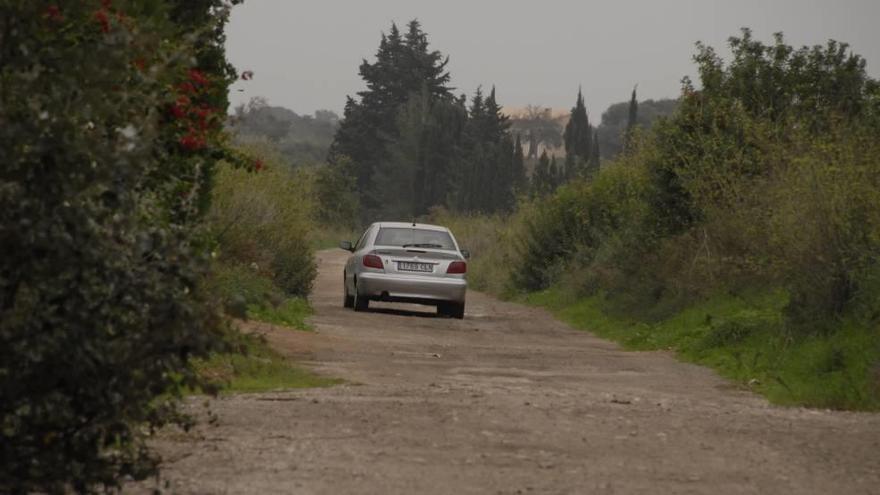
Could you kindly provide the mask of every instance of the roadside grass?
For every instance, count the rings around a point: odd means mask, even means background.
[[[311,235],[310,240],[310,245],[313,250],[320,250],[338,248],[340,241],[348,240],[355,244],[361,234],[349,229],[338,227],[323,227],[314,230]]]
[[[242,335],[241,352],[216,354],[209,359],[195,364],[198,372],[220,386],[220,394],[263,392],[288,389],[326,387],[342,383],[339,379],[322,377],[294,365],[291,361],[270,348],[262,337],[250,335]]]
[[[298,366],[292,361],[273,350],[262,336],[244,333],[231,327],[229,335],[234,351],[214,354],[209,359],[196,362],[195,367],[200,374],[219,386],[220,394],[262,392],[275,390],[330,386],[341,383],[341,380],[318,376]],[[264,322],[296,331],[312,331],[305,320],[313,313],[306,298],[288,296],[268,278],[246,267],[217,264],[210,288],[217,297],[223,301],[227,314],[233,317]]]
[[[275,305],[265,303],[261,304],[250,304],[247,308],[247,318],[276,325],[304,331],[310,331],[313,329],[307,324],[306,319],[311,313],[311,309],[307,300],[303,298],[293,297],[285,300],[279,304]]]
[[[574,298],[558,288],[526,295],[525,302],[546,308],[574,327],[616,342],[629,350],[672,350],[683,360],[713,368],[722,376],[762,394],[775,404],[822,408],[878,411],[880,407],[880,329],[853,319],[842,319],[835,330],[826,334],[804,335],[794,334],[786,328],[783,313],[788,298],[784,291],[766,291],[740,295],[718,295],[691,306],[665,319],[650,323],[617,315],[600,296]]]

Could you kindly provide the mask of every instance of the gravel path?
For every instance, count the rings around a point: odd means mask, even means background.
[[[219,420],[188,434],[164,432],[154,444],[167,461],[164,471],[171,493],[250,493],[501,494],[533,493],[880,494],[880,415],[779,408],[722,380],[707,369],[679,362],[662,352],[623,352],[615,345],[567,327],[543,311],[501,301],[471,291],[464,321],[436,318],[429,307],[378,304],[365,315],[341,308],[341,272],[346,253],[338,250],[319,253],[319,275],[313,297],[315,334],[265,327],[272,345],[321,374],[346,379],[350,384],[330,388],[237,396],[211,401]],[[192,400],[192,410],[199,411],[201,400]]]

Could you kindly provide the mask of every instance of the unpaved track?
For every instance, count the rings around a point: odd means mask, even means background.
[[[237,396],[213,401],[212,410],[220,417],[216,427],[204,424],[191,434],[165,432],[155,444],[167,460],[164,472],[174,493],[394,493],[407,494],[582,493],[613,494],[642,493],[880,494],[880,415],[779,408],[722,380],[706,369],[678,362],[665,353],[623,352],[612,344],[566,327],[542,311],[504,302],[471,291],[464,321],[435,318],[427,308],[377,305],[377,309],[365,315],[341,308],[341,272],[346,252],[319,252],[320,270],[313,298],[315,334],[266,328],[272,345],[320,373],[349,380],[350,384],[331,388]]]

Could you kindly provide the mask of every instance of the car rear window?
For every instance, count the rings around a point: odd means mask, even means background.
[[[452,239],[448,232],[443,231],[414,228],[380,228],[379,232],[376,238],[375,245],[389,246],[433,248],[437,249],[456,250]]]

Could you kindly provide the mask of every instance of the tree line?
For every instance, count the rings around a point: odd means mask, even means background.
[[[536,196],[546,194],[576,177],[592,177],[600,167],[601,157],[598,129],[590,123],[583,96],[579,91],[567,125],[561,134],[554,124],[538,111],[517,129],[512,129],[510,117],[504,114],[493,85],[488,91],[478,88],[473,95],[455,94],[447,68],[448,58],[429,47],[428,40],[418,21],[412,20],[402,33],[395,24],[382,36],[374,62],[362,61],[359,72],[367,87],[346,101],[344,114],[329,151],[331,166],[352,177],[365,218],[415,218],[426,214],[432,207],[443,206],[456,211],[489,213],[511,211],[520,196]],[[536,155],[540,141],[564,144],[565,156]],[[628,129],[636,126],[637,114],[633,106]]]

